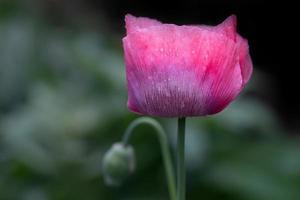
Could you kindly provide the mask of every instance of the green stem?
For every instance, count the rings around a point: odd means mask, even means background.
[[[142,117],[133,121],[128,127],[125,132],[122,140],[124,145],[127,145],[132,134],[134,129],[138,126],[142,124],[147,124],[151,126],[156,130],[157,136],[158,137],[161,148],[162,156],[164,164],[167,177],[167,180],[170,198],[172,200],[176,200],[176,191],[174,173],[174,169],[171,160],[171,156],[169,148],[168,140],[166,135],[165,132],[160,124],[155,120],[151,118],[147,117]]]
[[[178,118],[178,126],[177,145],[177,199],[180,200],[185,200],[185,189],[186,185],[185,166],[185,118]]]

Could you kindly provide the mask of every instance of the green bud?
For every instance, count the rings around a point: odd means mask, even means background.
[[[117,186],[121,184],[130,174],[132,174],[135,168],[135,157],[133,148],[130,146],[124,146],[124,144],[120,143],[115,143],[106,153],[104,156],[103,163],[102,162],[103,171],[105,182],[108,185],[113,186]]]

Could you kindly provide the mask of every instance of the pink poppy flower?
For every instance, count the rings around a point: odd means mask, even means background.
[[[127,35],[123,39],[123,44],[125,55],[126,71],[128,91],[128,108],[133,112],[145,115],[165,117],[177,117],[200,116],[208,115],[217,113],[223,110],[230,102],[234,100],[244,87],[249,80],[252,72],[252,62],[249,53],[247,40],[241,37],[236,31],[236,17],[233,15],[229,17],[222,23],[216,26],[196,25],[184,25],[180,26],[172,24],[164,24],[156,20],[142,17],[135,17],[130,14],[125,16]]]

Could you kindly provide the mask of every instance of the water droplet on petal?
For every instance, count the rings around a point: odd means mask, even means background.
[[[181,104],[181,108],[184,108],[185,107],[185,103],[183,101]]]

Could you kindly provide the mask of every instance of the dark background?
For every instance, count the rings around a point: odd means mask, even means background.
[[[167,23],[186,24],[205,24],[216,25],[232,14],[236,14],[238,19],[238,30],[241,35],[248,39],[254,66],[253,76],[239,97],[222,112],[216,115],[203,118],[188,118],[187,123],[187,199],[258,200],[300,200],[300,126],[298,68],[299,51],[298,40],[299,10],[295,3],[287,1],[196,0],[172,1],[111,0],[107,1],[87,0],[0,0],[0,200],[79,200],[86,199],[117,200],[123,199],[138,200],[168,199],[167,187],[158,144],[149,127],[140,127],[132,141],[136,152],[137,170],[122,186],[112,188],[104,184],[101,163],[104,154],[112,144],[120,140],[125,129],[138,116],[128,111],[126,105],[127,95],[121,38],[125,36],[124,15],[130,13],[136,16],[152,17]],[[166,130],[170,143],[170,149],[174,152],[176,137],[176,119],[168,119],[156,118]]]

